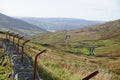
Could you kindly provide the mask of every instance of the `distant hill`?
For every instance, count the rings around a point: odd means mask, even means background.
[[[23,35],[31,35],[39,33],[47,32],[47,31],[43,29],[38,27],[35,25],[25,22],[21,20],[10,17],[0,13],[0,30],[3,31],[8,31],[8,30],[16,32]]]
[[[118,37],[120,36],[120,20],[116,20],[114,21],[106,22],[106,23],[98,25],[86,27],[87,28],[83,28],[75,30],[68,31],[68,35],[69,34],[73,36],[75,36],[79,35],[79,39],[81,35],[82,36],[84,37],[81,37],[81,39],[86,40],[95,40],[104,39],[108,39]]]
[[[56,30],[54,31],[63,30],[70,30],[79,28],[89,26],[104,23],[101,21],[92,21],[79,19],[69,18],[41,18],[27,17],[23,17],[25,18],[20,18],[20,19],[33,24],[39,26],[41,28],[43,28],[47,30],[53,31]]]

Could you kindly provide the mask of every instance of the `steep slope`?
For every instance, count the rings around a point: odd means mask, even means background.
[[[66,31],[62,31],[49,33],[43,34],[39,34],[32,37],[30,38],[35,42],[37,42],[44,46],[50,47],[52,47],[50,48],[55,47],[67,52],[80,54],[81,53],[85,54],[89,54],[89,47],[96,47],[95,49],[95,53],[96,55],[109,56],[120,56],[120,50],[119,52],[120,46],[120,20],[115,20],[117,21],[113,21],[105,23],[100,25],[92,26],[88,27],[75,30]],[[67,38],[66,38],[67,36],[71,36]]]
[[[13,18],[0,13],[0,30],[2,31],[6,31],[10,30],[16,32],[17,32],[23,35],[32,35],[38,33],[47,32],[47,31],[36,26],[32,24],[22,21],[18,19]]]
[[[87,28],[83,28],[75,30],[68,31],[67,33],[71,35],[71,36],[75,36],[77,40],[78,39],[80,39],[78,38],[85,40],[93,40],[106,39],[118,37],[120,33],[120,20],[116,20],[114,21],[106,22],[106,23],[98,25],[86,27]],[[78,36],[80,37],[77,37]]]
[[[76,29],[82,27],[84,27],[92,25],[104,23],[100,21],[92,21],[79,19],[69,18],[36,18],[32,17],[34,18],[30,17],[25,17],[27,18],[19,18],[21,19],[28,22],[38,26],[41,28],[43,28],[47,30],[67,30]]]

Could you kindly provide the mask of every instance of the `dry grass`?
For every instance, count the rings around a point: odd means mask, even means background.
[[[99,72],[99,74],[92,79],[90,80],[118,80],[120,79],[116,73],[110,70],[113,69],[113,71],[115,67],[118,68],[117,66],[119,65],[114,66],[114,68],[112,67],[114,64],[115,61],[117,65],[117,61],[118,63],[120,59],[118,58],[116,58],[116,60],[111,59],[107,58],[94,57],[83,55],[78,55],[67,53],[60,51],[48,49],[47,53],[41,55],[38,60],[38,64],[40,73],[44,73],[43,74],[41,74],[44,79],[47,80],[55,80],[53,79],[58,80],[80,80],[89,74],[95,71],[96,70],[100,71]],[[32,54],[34,60],[34,58],[35,54]],[[30,55],[30,52],[27,53]],[[105,63],[107,62],[108,64]],[[47,75],[42,75],[45,74]],[[35,51],[34,53],[36,53]],[[44,72],[41,72],[42,71]]]

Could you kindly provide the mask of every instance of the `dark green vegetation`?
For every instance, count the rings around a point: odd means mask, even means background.
[[[27,17],[25,18],[19,18],[21,19],[28,22],[38,26],[41,28],[48,30],[58,30],[56,31],[61,30],[68,30],[75,29],[88,26],[98,24],[100,24],[104,22],[96,21],[92,21],[79,19],[69,18],[37,18],[31,17]]]
[[[22,21],[18,19],[13,18],[2,14],[0,12],[0,31],[11,31],[24,35],[31,35],[39,33],[47,32],[47,31],[36,26],[32,24],[30,24],[26,22]]]

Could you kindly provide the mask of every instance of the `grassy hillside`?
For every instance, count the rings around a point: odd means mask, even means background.
[[[32,41],[40,44],[41,45],[48,47],[55,47],[62,50],[67,52],[81,54],[81,53],[85,54],[89,54],[88,49],[90,47],[96,47],[94,51],[95,54],[99,56],[118,56],[120,55],[119,51],[120,45],[120,39],[119,41],[120,37],[120,20],[116,20],[116,21],[107,22],[107,23],[99,25],[89,27],[85,28],[78,29],[76,30],[66,31],[62,31],[49,33],[43,34],[39,34],[35,36],[31,37]],[[69,36],[71,37],[66,39],[66,38],[67,35],[71,35]]]
[[[25,35],[31,35],[39,33],[47,32],[47,31],[36,26],[32,24],[30,24],[26,22],[22,21],[18,19],[13,18],[0,13],[0,30],[3,31],[9,31],[7,30],[12,31],[13,31],[20,34]]]
[[[119,75],[120,75],[120,57],[99,57],[89,56],[81,54],[71,54],[68,52],[61,51],[61,50],[53,46],[50,46],[44,47],[37,43],[30,42],[26,45],[25,49],[25,53],[32,57],[33,61],[36,54],[46,48],[47,48],[47,52],[42,54],[38,59],[38,67],[39,73],[43,79],[44,80],[80,80],[91,73],[97,70],[99,71],[99,74],[90,80],[118,80],[120,79]],[[6,36],[0,35],[2,38]],[[106,41],[109,43],[111,42]],[[44,45],[46,45],[45,43]]]
[[[99,70],[100,73],[95,77],[92,79],[90,80],[118,80],[120,79],[119,74],[120,76],[120,66],[119,68],[120,60],[120,50],[119,52],[120,46],[120,35],[119,37],[120,31],[120,20],[116,20],[116,21],[107,22],[107,23],[101,25],[91,26],[91,27],[74,30],[68,31],[62,31],[50,33],[42,34],[37,35],[32,37],[31,39],[33,42],[35,44],[39,46],[41,45],[49,49],[50,51],[42,56],[41,56],[39,60],[42,61],[39,63],[40,67],[40,72],[45,75],[42,76],[47,80],[54,80],[52,79],[59,80],[80,80],[87,75],[96,70]],[[83,54],[89,54],[89,52],[88,48],[92,46],[97,48],[94,49],[95,56],[91,56],[85,55]],[[66,39],[66,35],[71,35],[71,37]]]
[[[25,53],[32,57],[33,61],[36,54],[44,49],[47,49],[47,52],[41,55],[38,60],[38,67],[39,73],[43,79],[44,80],[80,80],[91,73],[97,70],[99,71],[99,74],[91,79],[92,80],[120,80],[120,64],[119,47],[120,49],[119,35],[112,38],[113,34],[111,34],[111,37],[107,37],[105,33],[104,35],[105,37],[104,39],[102,35],[102,28],[101,31],[96,31],[91,30],[92,27],[87,27],[89,28],[83,28],[81,32],[81,29],[75,30],[67,31],[67,34],[65,31],[52,33],[48,33],[40,35],[33,36],[31,39],[31,42],[28,43],[25,48]],[[85,55],[83,54],[89,54],[88,49],[88,48],[92,46],[96,46],[97,47],[94,52],[95,54],[95,56],[91,56]],[[70,39],[65,39],[65,36],[70,34],[72,35]],[[103,24],[98,26],[98,30],[104,25],[104,29],[106,24]],[[108,22],[111,23],[117,27],[116,24],[113,23],[117,21],[112,21],[114,22]],[[116,33],[111,30],[110,32],[113,33],[117,34],[118,32]],[[90,36],[90,34],[95,34]],[[119,29],[115,29],[118,30],[119,32]],[[118,22],[120,21],[118,20],[117,20]]]

